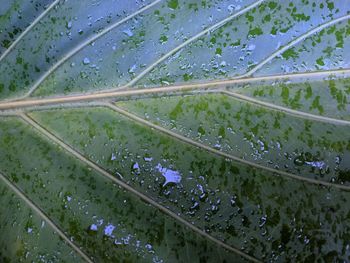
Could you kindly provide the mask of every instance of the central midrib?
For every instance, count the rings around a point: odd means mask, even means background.
[[[247,78],[215,81],[211,81],[203,83],[197,83],[159,87],[138,89],[135,87],[132,89],[117,91],[107,91],[72,95],[57,97],[25,99],[14,101],[6,101],[0,102],[0,111],[15,109],[20,109],[30,107],[48,105],[62,104],[69,103],[87,101],[101,100],[111,98],[146,95],[153,94],[164,94],[176,92],[180,92],[194,90],[200,90],[211,89],[218,90],[230,85],[277,80],[298,80],[305,81],[305,78],[322,79],[331,76],[337,76],[342,77],[350,75],[350,69],[342,69],[340,70],[323,71],[315,72],[301,73],[287,74],[268,76]]]

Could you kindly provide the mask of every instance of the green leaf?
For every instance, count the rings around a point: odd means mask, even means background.
[[[350,218],[349,210],[350,192],[350,1],[293,1],[167,0],[87,2],[50,0],[12,0],[0,5],[0,262],[263,262],[267,261],[326,262],[349,262]]]

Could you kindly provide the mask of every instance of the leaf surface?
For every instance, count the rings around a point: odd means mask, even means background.
[[[350,51],[350,1],[339,1],[232,1],[228,0],[206,1],[163,0],[131,1],[30,1],[12,0],[0,7],[0,191],[1,198],[0,229],[0,262],[34,261],[57,262],[256,262],[275,261],[320,262],[349,261],[350,141]]]

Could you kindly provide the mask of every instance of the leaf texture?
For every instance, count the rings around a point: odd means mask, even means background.
[[[207,0],[83,1],[37,0],[33,1],[11,0],[0,6],[0,262],[278,262],[345,262],[350,260],[349,240],[350,236],[350,105],[350,0],[335,1]]]

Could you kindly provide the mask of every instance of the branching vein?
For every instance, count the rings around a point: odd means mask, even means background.
[[[112,98],[147,95],[152,94],[169,94],[175,92],[181,92],[193,90],[216,89],[240,84],[260,82],[268,81],[289,80],[318,79],[326,78],[331,76],[346,77],[350,76],[350,69],[342,69],[340,70],[336,70],[313,72],[277,75],[258,77],[226,80],[212,81],[201,83],[184,84],[161,87],[154,87],[139,89],[130,89],[122,91],[105,91],[101,92],[77,94],[68,96],[62,96],[47,98],[33,99],[29,99],[14,101],[6,101],[0,102],[0,110],[6,110],[10,109],[32,107],[36,106],[60,104],[85,101],[102,100]]]
[[[174,138],[181,141],[199,148],[203,149],[216,155],[242,163],[250,166],[255,168],[259,170],[264,170],[274,174],[283,176],[313,184],[336,188],[348,191],[350,191],[350,186],[338,184],[330,183],[328,182],[300,176],[290,173],[272,168],[262,165],[246,160],[240,158],[229,154],[225,152],[215,149],[209,146],[193,140],[187,137],[183,136],[179,134],[157,125],[142,118],[138,117],[138,116],[112,104],[100,104],[104,105],[125,116],[132,120],[136,121],[142,124]]]
[[[62,58],[56,63],[36,81],[27,93],[21,98],[25,98],[29,96],[38,88],[40,84],[44,82],[47,78],[50,75],[57,69],[65,62],[70,58],[76,54],[85,47],[103,36],[115,28],[136,16],[151,8],[152,7],[162,1],[163,0],[156,0],[150,4],[145,6],[137,11],[118,21],[112,24],[97,34],[91,37],[79,45],[69,52]]]
[[[250,5],[217,23],[204,30],[192,37],[187,40],[180,45],[175,48],[171,50],[156,61],[149,66],[137,76],[133,79],[126,85],[125,86],[120,88],[124,88],[132,86],[137,83],[140,79],[148,73],[154,68],[162,62],[183,48],[193,42],[197,40],[201,37],[210,32],[212,32],[218,29],[234,19],[235,18],[240,16],[244,14],[250,10],[258,6],[263,2],[266,0],[260,0]]]
[[[198,228],[167,208],[158,203],[151,198],[135,189],[123,181],[117,178],[90,160],[74,149],[60,138],[53,134],[43,127],[31,117],[25,114],[21,114],[20,117],[27,123],[33,127],[39,132],[56,144],[87,165],[95,170],[100,174],[111,181],[122,187],[129,192],[137,196],[141,199],[150,204],[164,213],[195,232],[220,246],[245,258],[253,262],[260,262],[260,261],[236,248],[233,247],[214,237],[210,235],[204,231]]]

